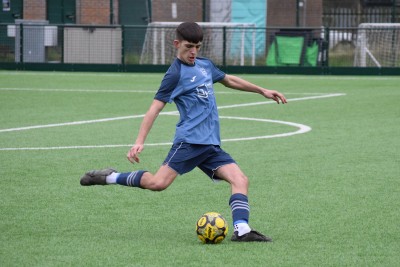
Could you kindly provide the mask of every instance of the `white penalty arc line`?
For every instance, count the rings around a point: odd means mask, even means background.
[[[261,136],[247,137],[239,138],[223,139],[222,142],[243,141],[262,139],[267,139],[281,137],[286,137],[294,135],[301,134],[308,132],[312,130],[312,128],[306,125],[301,124],[297,123],[289,122],[278,120],[262,119],[254,118],[242,117],[224,116],[220,116],[220,118],[227,119],[243,120],[250,121],[254,121],[271,123],[275,123],[287,125],[292,126],[298,128],[298,130],[293,132],[282,133],[278,134]]]
[[[100,119],[79,121],[71,122],[50,124],[40,125],[36,125],[23,127],[3,129],[0,129],[0,133],[9,132],[29,130],[47,128],[67,126],[79,125],[95,123],[103,122],[107,122],[121,120],[139,118],[144,117],[144,114],[140,115],[136,115],[107,118]],[[288,99],[288,102],[300,101],[334,97],[343,96],[346,94],[340,93],[335,94],[331,94],[305,97]],[[237,104],[231,105],[221,106],[217,109],[224,109],[242,107],[271,104],[277,103],[273,101],[263,101],[261,102],[257,102],[242,104]],[[176,115],[179,113],[176,111],[169,112],[161,112],[160,115]]]
[[[301,134],[311,131],[311,127],[301,124],[296,123],[277,120],[263,119],[243,117],[225,116],[220,116],[221,119],[243,120],[246,121],[253,121],[269,123],[275,123],[287,125],[292,126],[298,128],[298,130],[292,132],[288,132],[279,134],[259,136],[238,138],[223,139],[222,142],[248,141],[252,140],[265,139],[275,138],[282,137],[286,137],[294,135]],[[37,147],[15,148],[0,148],[0,151],[18,151],[25,150],[23,151],[34,150],[53,150],[76,149],[83,149],[106,148],[131,147],[133,144],[117,144],[115,145],[97,145],[75,146],[70,146],[48,147]],[[162,143],[153,143],[145,144],[145,146],[161,146],[172,145],[172,142],[164,142]]]

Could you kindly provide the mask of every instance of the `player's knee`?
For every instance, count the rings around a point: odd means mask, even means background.
[[[168,186],[163,185],[159,185],[157,184],[153,189],[153,191],[162,191],[166,189],[167,189]]]
[[[147,189],[153,191],[162,191],[168,188],[169,186],[173,181],[173,179],[168,179],[168,177],[161,176],[156,174],[157,175],[153,175],[149,173],[146,173],[146,176],[143,176],[141,183],[142,188]]]
[[[242,182],[244,187],[248,188],[249,184],[249,180],[247,176],[243,175],[241,178]]]
[[[239,188],[248,188],[249,184],[249,180],[247,176],[243,174],[242,174],[238,176],[233,180],[234,185]]]
[[[162,191],[168,188],[169,184],[163,181],[154,181],[148,185],[148,189],[149,189],[153,191]]]

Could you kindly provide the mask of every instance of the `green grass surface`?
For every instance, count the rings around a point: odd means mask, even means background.
[[[229,203],[230,189],[226,183],[213,183],[198,170],[180,177],[164,192],[155,192],[118,186],[80,187],[79,178],[88,170],[112,166],[121,171],[129,171],[138,168],[156,171],[169,149],[169,145],[157,145],[172,141],[177,116],[160,115],[147,141],[148,145],[141,155],[141,165],[132,166],[124,157],[135,139],[141,118],[123,118],[145,114],[163,74],[4,72],[0,74],[0,231],[0,266],[397,266],[400,261],[399,205],[400,201],[400,108],[400,77],[371,77],[239,75],[253,82],[286,93],[288,105],[271,104],[257,95],[235,91],[216,85],[216,94],[221,116],[235,119],[221,119],[223,146],[237,161],[250,180],[251,226],[274,238],[272,244],[234,243],[228,239],[217,245],[202,245],[195,235],[195,224],[203,212],[218,211],[231,223]],[[269,119],[301,124],[312,128],[310,132],[284,137],[236,141],[230,139],[277,135],[297,131],[296,127],[261,120]],[[267,104],[261,105],[235,106],[263,101]],[[175,111],[175,105],[168,105],[164,111]],[[96,122],[105,117],[113,120]],[[237,117],[254,119],[240,121]]]

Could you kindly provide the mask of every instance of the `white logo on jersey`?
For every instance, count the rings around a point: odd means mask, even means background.
[[[197,76],[193,76],[193,78],[189,81],[194,82],[196,78],[196,77]]]
[[[200,70],[203,75],[203,76],[207,77],[207,71],[203,68],[200,69]]]
[[[209,88],[213,87],[212,86],[211,84],[203,84],[201,85],[196,88],[197,92],[197,96],[201,98],[208,98],[209,94],[210,94],[214,93]]]
[[[196,87],[197,92],[197,96],[201,98],[208,98],[208,93],[207,89],[197,88]]]

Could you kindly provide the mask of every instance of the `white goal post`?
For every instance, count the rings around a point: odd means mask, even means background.
[[[245,65],[246,59],[249,65],[255,65],[256,49],[256,25],[252,23],[233,23],[211,22],[196,22],[204,29],[204,37],[201,49],[199,55],[205,57],[212,59],[216,64],[222,65],[224,59],[229,61],[232,65]],[[175,29],[181,22],[153,22],[148,24],[140,60],[140,64],[170,64],[176,56],[176,52],[172,42],[175,38]]]
[[[400,67],[400,23],[363,23],[359,25],[354,60],[354,66],[363,67]]]

